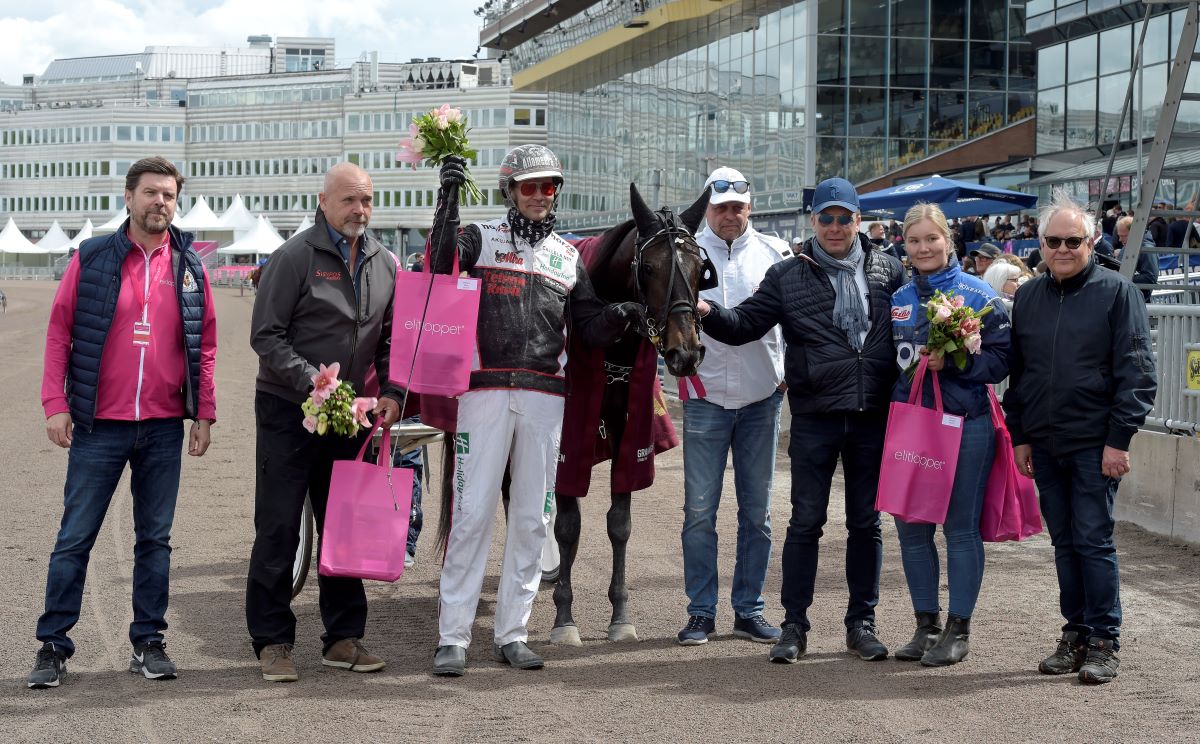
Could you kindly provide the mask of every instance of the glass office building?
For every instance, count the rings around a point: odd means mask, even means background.
[[[1141,162],[1137,156],[1136,141],[1143,140],[1143,156],[1148,155],[1167,89],[1169,66],[1177,51],[1186,10],[1164,5],[1154,7],[1146,31],[1141,76],[1133,66],[1146,6],[1138,2],[1101,1],[1031,0],[1027,6],[1029,36],[1037,48],[1037,151],[1044,173],[1030,183],[1044,197],[1056,186],[1064,187],[1083,200],[1115,199],[1128,207],[1137,191]],[[1193,139],[1189,149],[1188,136],[1200,133],[1200,103],[1184,101],[1180,106],[1172,139],[1176,145],[1158,188],[1158,196],[1181,205],[1197,194],[1196,174],[1200,174],[1200,139]],[[1121,143],[1110,184],[1102,184],[1112,143]],[[1119,132],[1121,111],[1133,76],[1133,107]],[[1184,90],[1200,94],[1200,76],[1193,71]]]
[[[570,173],[561,218],[566,226],[584,229],[608,226],[626,217],[630,180],[654,203],[683,204],[692,200],[709,171],[719,165],[735,166],[752,178],[756,213],[788,213],[794,224],[803,188],[834,174],[861,183],[1033,116],[1036,99],[1035,54],[1024,36],[1026,3],[1013,0],[820,0],[723,3],[668,0],[578,2],[534,0],[503,4],[486,17],[480,43],[506,50],[513,64],[515,88],[549,92],[548,140]]]

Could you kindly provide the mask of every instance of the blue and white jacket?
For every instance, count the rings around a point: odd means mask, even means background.
[[[994,290],[980,278],[963,273],[957,263],[952,261],[946,269],[931,275],[918,275],[895,292],[892,298],[891,318],[898,365],[903,372],[918,358],[918,352],[928,338],[927,303],[935,291],[962,296],[966,305],[978,311],[990,305],[993,310],[983,318],[981,352],[977,355],[969,354],[966,368],[961,373],[949,358],[944,368],[938,375],[945,411],[970,418],[989,414],[990,408],[986,388],[987,384],[999,382],[1007,377],[1010,345],[1010,316]],[[911,388],[911,378],[902,373],[893,387],[892,401],[907,401]],[[923,386],[923,405],[933,407],[932,380],[928,375]]]

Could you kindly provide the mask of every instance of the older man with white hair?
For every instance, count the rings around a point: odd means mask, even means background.
[[[1077,673],[1082,683],[1106,683],[1117,676],[1121,611],[1113,507],[1120,479],[1131,471],[1129,444],[1153,406],[1157,383],[1147,312],[1136,287],[1119,274],[1098,264],[1093,257],[1094,217],[1063,192],[1056,192],[1052,203],[1042,209],[1039,222],[1042,250],[1049,271],[1024,284],[1016,293],[1013,311],[1013,343],[1010,358],[1010,386],[1003,399],[1019,471],[1037,482],[1043,515],[1054,547],[1060,594],[1060,609],[1066,621],[1056,650],[1038,668],[1044,674]]]

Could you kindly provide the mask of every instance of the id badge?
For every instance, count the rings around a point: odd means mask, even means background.
[[[133,323],[133,344],[136,346],[146,347],[150,345],[151,331],[150,322],[139,322]]]

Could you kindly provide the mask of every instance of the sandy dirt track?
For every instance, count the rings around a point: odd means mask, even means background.
[[[1052,649],[1060,627],[1051,546],[1043,535],[1021,544],[987,545],[987,569],[967,662],[939,671],[892,660],[870,664],[844,653],[844,534],[839,492],[834,494],[822,552],[808,657],[795,666],[770,665],[764,647],[732,637],[728,591],[736,532],[731,476],[719,522],[723,594],[716,638],[705,646],[680,648],[673,638],[685,618],[681,554],[682,458],[678,449],[660,460],[658,484],[636,497],[630,556],[631,611],[643,640],[630,645],[606,642],[609,553],[604,527],[605,490],[596,490],[584,505],[585,528],[576,575],[576,614],[585,644],[574,650],[547,645],[554,608],[549,590],[542,591],[531,618],[531,642],[548,660],[542,672],[518,672],[490,661],[491,616],[501,548],[494,545],[466,678],[446,680],[429,675],[436,634],[438,564],[432,548],[437,496],[427,497],[427,520],[416,566],[395,585],[367,583],[371,607],[366,644],[389,662],[381,674],[357,675],[321,667],[315,581],[297,599],[299,683],[264,684],[249,646],[243,615],[245,575],[252,538],[254,447],[252,400],[256,360],[247,343],[252,296],[216,289],[219,316],[218,417],[211,449],[203,459],[185,458],[175,529],[168,648],[182,670],[178,680],[155,683],[127,673],[133,529],[127,476],[121,483],[92,556],[81,621],[72,634],[78,646],[63,688],[29,691],[24,684],[36,650],[34,627],[42,606],[46,568],[60,516],[66,454],[46,440],[39,396],[46,317],[55,284],[8,282],[8,312],[0,319],[0,512],[8,516],[0,544],[0,622],[6,629],[6,651],[0,659],[0,742],[509,741],[1200,742],[1200,552],[1125,526],[1118,531],[1126,618],[1119,680],[1100,689],[1036,673],[1037,661]],[[895,532],[885,517],[885,559],[879,615],[880,636],[893,649],[911,637],[912,619]],[[787,457],[778,458],[773,515],[776,543],[766,590],[768,620],[780,621],[778,556],[789,511]]]

